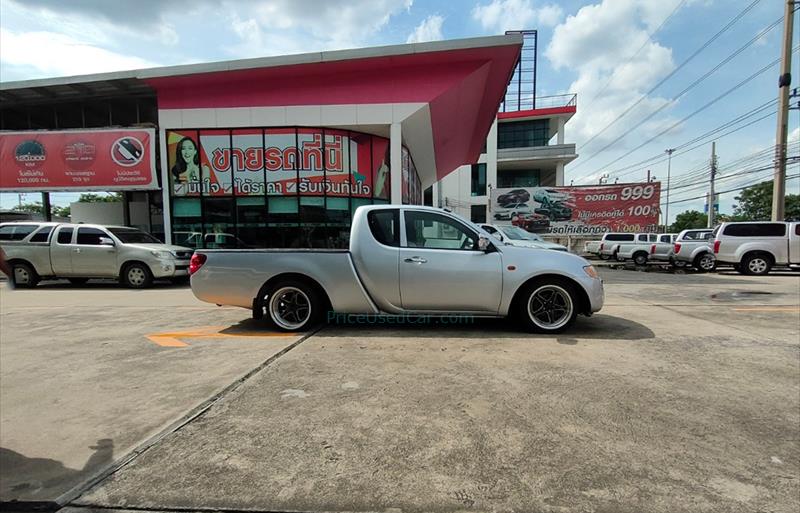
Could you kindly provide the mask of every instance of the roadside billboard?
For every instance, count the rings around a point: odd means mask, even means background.
[[[533,232],[561,235],[591,235],[609,231],[626,232],[654,232],[658,230],[660,182],[619,184],[596,186],[511,188],[493,189],[490,199],[490,216],[496,224],[512,224]]]
[[[92,130],[0,132],[0,192],[59,191],[87,191],[91,190],[114,191],[159,189],[155,167],[155,129],[102,129]]]

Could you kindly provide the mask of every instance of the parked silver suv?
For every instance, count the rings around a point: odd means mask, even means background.
[[[176,281],[187,281],[189,264],[193,249],[164,244],[150,234],[131,227],[27,222],[0,223],[0,243],[13,269],[16,285],[20,287],[33,287],[42,279],[68,278],[73,284],[81,284],[92,278],[113,278],[132,288],[144,288],[150,286],[154,278],[166,278]]]

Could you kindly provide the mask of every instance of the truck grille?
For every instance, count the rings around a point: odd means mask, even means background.
[[[177,258],[180,259],[190,259],[193,253],[192,251],[176,251],[175,253]]]

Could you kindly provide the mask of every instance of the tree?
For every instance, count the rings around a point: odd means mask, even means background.
[[[16,211],[36,213],[41,214],[43,211],[43,207],[41,202],[35,202],[33,203],[29,203],[19,204],[12,207],[12,210]]]
[[[738,202],[734,207],[734,217],[743,221],[766,220],[771,220],[772,206],[773,181],[769,180],[746,188],[734,199]],[[788,220],[800,219],[800,195],[796,194],[787,194],[785,198],[785,218]]]
[[[687,210],[677,215],[674,222],[671,226],[670,232],[674,233],[678,233],[683,230],[688,229],[693,229],[704,228],[707,226],[708,218],[706,214],[695,210]]]
[[[122,193],[117,192],[109,194],[105,195],[102,195],[94,193],[84,193],[79,196],[78,202],[90,203],[97,202],[122,202]]]
[[[52,215],[58,217],[64,217],[66,218],[71,216],[71,210],[70,206],[63,206],[51,205],[51,211]]]

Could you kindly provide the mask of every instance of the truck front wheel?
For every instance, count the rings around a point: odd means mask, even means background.
[[[127,287],[139,289],[147,288],[152,285],[153,277],[152,273],[147,265],[135,262],[124,267],[122,274],[122,281]]]
[[[517,303],[518,309],[518,317],[528,331],[551,334],[563,332],[573,324],[578,312],[578,297],[573,285],[565,280],[551,280],[534,282],[526,287]]]
[[[274,285],[263,300],[266,311],[266,318],[276,329],[293,332],[306,329],[318,323],[324,310],[322,300],[314,289],[298,281],[285,281]]]
[[[706,252],[697,256],[693,262],[693,266],[700,272],[710,272],[715,270],[716,266],[716,260],[714,255],[710,253]]]

